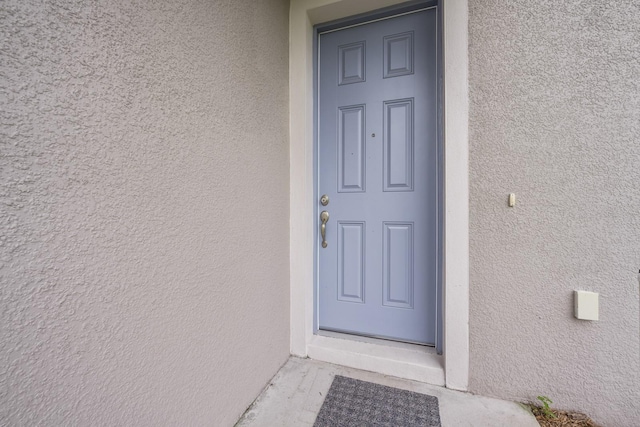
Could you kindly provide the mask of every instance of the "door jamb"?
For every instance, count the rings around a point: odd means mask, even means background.
[[[442,16],[443,78],[444,194],[444,243],[442,300],[443,312],[443,353],[445,384],[450,388],[467,391],[469,374],[469,270],[468,99],[468,0],[441,0]],[[315,170],[313,150],[314,132],[313,46],[314,34],[313,26],[318,23],[331,21],[403,3],[403,0],[292,0],[290,10],[289,94],[290,100],[290,311],[291,354],[306,357],[314,332],[314,294],[315,208],[314,178]]]

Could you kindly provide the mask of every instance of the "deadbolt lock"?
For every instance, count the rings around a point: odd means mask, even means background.
[[[325,194],[323,195],[322,195],[320,199],[320,204],[321,202],[322,206],[327,206],[329,203],[329,197]]]

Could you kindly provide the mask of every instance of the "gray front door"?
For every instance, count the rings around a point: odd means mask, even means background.
[[[325,211],[325,248],[322,243],[321,221],[318,217],[318,325],[320,329],[427,344],[435,344],[438,235],[437,64],[436,9],[425,10],[319,35],[319,118],[318,135],[319,157],[318,196],[327,195],[329,202],[324,206],[318,199],[318,213]]]

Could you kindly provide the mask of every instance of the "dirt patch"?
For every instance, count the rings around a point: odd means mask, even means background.
[[[551,412],[556,415],[556,418],[549,417],[545,415],[542,408],[534,405],[529,405],[536,419],[541,427],[601,427],[584,414],[550,409]]]

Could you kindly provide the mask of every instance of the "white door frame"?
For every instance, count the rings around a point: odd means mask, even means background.
[[[314,305],[314,153],[313,25],[403,3],[403,0],[292,0],[290,9],[289,48],[290,132],[290,332],[291,354],[303,357],[309,356],[380,372],[434,383],[460,390],[467,390],[469,373],[469,337],[468,316],[469,294],[469,272],[468,97],[468,85],[467,0],[441,0],[443,28],[443,64],[444,86],[443,94],[444,202],[443,333],[443,357],[426,354],[403,354],[402,348],[394,347],[382,348],[364,347],[348,341],[315,336],[313,327]],[[394,355],[399,359],[405,358],[403,363],[397,364]]]

